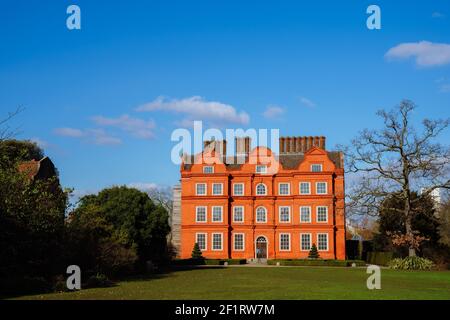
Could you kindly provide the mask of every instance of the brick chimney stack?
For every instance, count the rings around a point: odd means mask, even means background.
[[[297,154],[304,153],[313,147],[317,147],[325,150],[325,144],[326,138],[323,136],[300,136],[296,137],[279,137],[279,154]]]
[[[249,137],[236,137],[235,140],[235,145],[236,155],[239,156],[244,156],[242,155],[248,156],[250,152],[251,144],[251,138]]]
[[[206,149],[213,151],[213,150],[217,153],[223,156],[226,156],[226,140],[205,140],[204,143],[204,150],[208,150]]]

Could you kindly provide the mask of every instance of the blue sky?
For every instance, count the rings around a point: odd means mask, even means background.
[[[0,109],[2,116],[20,105],[26,108],[11,124],[21,128],[20,139],[34,139],[40,143],[59,169],[63,185],[75,188],[78,194],[94,191],[114,184],[173,185],[179,180],[179,167],[171,163],[170,152],[175,143],[170,141],[171,131],[193,120],[202,120],[209,126],[220,124],[223,128],[280,128],[281,135],[326,135],[328,146],[347,143],[362,129],[379,125],[374,113],[381,108],[390,108],[404,98],[412,99],[418,106],[416,118],[444,118],[450,116],[450,3],[446,1],[307,1],[56,1],[9,1],[2,1],[0,12]],[[67,30],[66,25],[66,7],[76,3],[81,9],[81,30]],[[366,9],[372,3],[381,7],[382,30],[368,30]],[[450,134],[447,130],[440,139],[448,143]]]

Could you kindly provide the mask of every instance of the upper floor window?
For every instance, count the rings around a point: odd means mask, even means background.
[[[213,206],[212,209],[212,221],[215,222],[222,222],[223,220],[223,207],[219,206]]]
[[[207,238],[205,237],[207,237],[206,233],[197,233],[196,236],[196,242],[198,245],[200,250],[206,250],[207,246],[206,240]]]
[[[206,192],[207,188],[205,183],[197,183],[196,186],[196,195],[206,195]]]
[[[200,206],[202,207],[196,207],[196,222],[205,222],[207,221],[207,217],[206,210],[207,210],[205,206]]]
[[[310,183],[308,182],[300,182],[300,194],[309,194],[311,193],[310,188]]]
[[[311,221],[311,207],[300,207],[300,222],[306,223],[310,223]]]
[[[317,216],[317,222],[327,222],[328,220],[328,207],[324,206],[321,206],[317,207],[317,213],[316,218]]]
[[[244,184],[242,183],[237,183],[233,184],[233,195],[240,196],[240,195],[244,195]]]
[[[256,168],[256,173],[260,173],[262,174],[267,173],[267,166],[265,165],[257,165]]]
[[[244,207],[242,206],[237,206],[233,207],[233,221],[236,222],[243,222],[244,220]]]
[[[222,233],[213,233],[212,236],[212,250],[222,250]]]
[[[327,183],[325,182],[317,182],[316,185],[316,193],[319,194],[327,194]]]
[[[259,195],[266,195],[267,193],[266,185],[262,183],[261,183],[256,186],[256,194]]]
[[[323,171],[323,167],[322,164],[312,164],[311,167],[311,171],[314,172],[321,172]]]
[[[317,234],[317,240],[318,244],[317,246],[318,250],[323,251],[328,251],[328,234],[326,233],[321,233]]]
[[[279,183],[279,195],[289,195],[290,193],[290,184],[288,183]]]
[[[213,186],[213,195],[222,195],[223,193],[223,184],[221,183],[214,183]]]
[[[290,249],[290,234],[288,233],[282,233],[280,234],[280,238],[279,245],[280,251],[289,251]]]
[[[282,222],[290,222],[290,207],[286,206],[281,206],[283,207],[279,207],[279,221]]]
[[[203,173],[209,174],[214,173],[214,167],[212,166],[204,166],[203,169]]]
[[[263,223],[267,222],[267,213],[265,208],[263,207],[258,207],[256,211],[256,222],[263,222]]]

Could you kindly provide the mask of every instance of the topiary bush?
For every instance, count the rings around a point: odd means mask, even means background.
[[[430,270],[434,267],[434,263],[430,260],[423,258],[415,256],[411,256],[413,257],[407,257],[402,259],[398,258],[391,260],[389,264],[389,267],[393,269],[404,270]]]
[[[315,244],[313,243],[308,255],[308,258],[311,259],[318,259],[320,257],[319,253]]]

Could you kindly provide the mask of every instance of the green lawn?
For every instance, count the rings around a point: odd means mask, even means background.
[[[400,271],[381,269],[381,290],[368,290],[365,285],[368,275],[365,268],[296,267],[229,267],[227,268],[207,268],[188,270],[180,270],[146,279],[123,281],[111,288],[84,289],[78,292],[60,293],[20,297],[18,299],[450,299],[450,272],[446,271],[426,272]]]

